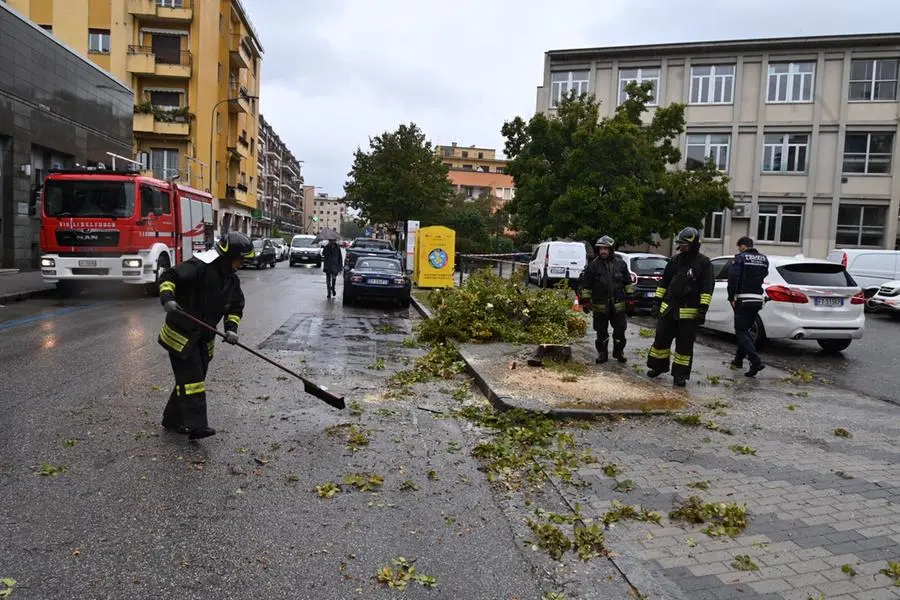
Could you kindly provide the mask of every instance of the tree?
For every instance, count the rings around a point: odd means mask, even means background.
[[[386,132],[369,140],[369,153],[358,148],[354,154],[354,162],[344,187],[347,205],[362,211],[362,216],[374,223],[394,224],[403,220],[418,220],[424,223],[432,223],[442,214],[453,191],[447,177],[448,169],[435,154],[431,144],[416,124],[401,124],[395,132]]]
[[[463,194],[458,194],[451,198],[444,213],[439,219],[440,224],[453,229],[456,234],[456,250],[461,253],[486,252],[490,251],[491,198],[488,193],[476,199],[470,199]]]
[[[555,118],[539,114],[526,123],[520,116],[504,124],[505,151],[510,160],[508,171],[515,181],[516,196],[507,206],[514,216],[514,225],[529,242],[554,237],[590,240],[609,233],[622,245],[652,242],[654,234],[668,235],[687,225],[698,227],[709,213],[731,206],[733,201],[727,188],[727,177],[717,170],[711,162],[689,171],[675,169],[682,156],[675,143],[685,127],[684,105],[678,104],[658,108],[649,123],[643,123],[642,117],[651,98],[651,84],[628,85],[628,99],[619,106],[612,117],[599,119],[599,105],[592,96],[570,96],[561,102]]]
[[[364,230],[364,226],[360,224],[360,222],[355,219],[351,219],[341,223],[339,234],[346,239],[353,239],[362,236]]]

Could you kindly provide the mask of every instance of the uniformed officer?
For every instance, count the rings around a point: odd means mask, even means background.
[[[581,280],[581,300],[584,313],[593,312],[593,326],[597,334],[595,345],[598,352],[597,363],[602,364],[608,361],[609,325],[613,330],[613,356],[621,363],[625,363],[624,349],[626,344],[625,333],[627,325],[626,312],[626,295],[634,293],[635,286],[631,281],[629,270],[622,259],[614,253],[615,241],[611,236],[605,235],[596,241],[596,258],[586,267]]]
[[[231,232],[222,236],[212,250],[201,252],[174,268],[166,270],[161,277],[160,300],[167,314],[158,341],[169,353],[176,384],[164,410],[162,425],[169,430],[189,435],[189,439],[200,439],[214,435],[216,431],[208,425],[205,386],[205,380],[209,363],[213,356],[215,335],[192,322],[179,312],[183,311],[215,328],[223,317],[226,341],[233,344],[238,341],[237,333],[244,307],[244,298],[236,272],[246,259],[254,257],[254,249],[250,239],[241,233]]]
[[[749,370],[744,374],[748,377],[753,377],[765,367],[756,351],[754,343],[750,336],[750,331],[764,303],[763,283],[769,272],[769,262],[766,256],[754,248],[754,242],[750,237],[740,237],[737,243],[739,251],[734,257],[728,270],[728,299],[734,311],[734,324],[737,341],[737,352],[731,365],[740,370],[743,366],[743,360],[746,356],[750,361]]]
[[[684,387],[691,372],[694,343],[698,326],[703,324],[712,298],[714,282],[710,260],[699,252],[701,243],[699,230],[687,226],[678,235],[675,241],[679,253],[668,263],[656,292],[652,315],[658,316],[655,339],[648,356],[648,376],[654,378],[669,371],[670,359],[672,364],[671,371],[675,387]],[[675,353],[671,353],[671,345],[675,339]]]

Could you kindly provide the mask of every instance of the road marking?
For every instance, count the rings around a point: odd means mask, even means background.
[[[10,329],[15,327],[32,323],[89,309],[104,304],[108,302],[100,302],[86,305],[67,308],[51,312],[15,320],[5,321],[0,322],[0,331]]]

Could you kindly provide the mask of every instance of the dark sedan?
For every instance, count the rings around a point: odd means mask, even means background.
[[[636,287],[635,294],[627,299],[629,315],[639,311],[648,311],[652,309],[657,287],[661,281],[663,272],[668,262],[668,258],[660,254],[644,253],[617,253],[622,257],[629,269],[632,280]]]
[[[258,269],[269,267],[275,267],[277,261],[276,248],[270,239],[262,238],[252,239],[255,255],[253,258],[245,260],[244,266],[247,267],[253,266]]]
[[[411,290],[411,282],[403,273],[400,261],[394,258],[380,257],[359,257],[352,269],[347,272],[344,280],[343,293],[343,305],[349,305],[359,298],[367,298],[391,300],[398,301],[403,308],[408,308],[410,304]]]

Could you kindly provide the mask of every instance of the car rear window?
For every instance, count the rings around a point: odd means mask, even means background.
[[[252,241],[254,248],[262,248],[263,244],[263,241],[258,239]]]
[[[297,238],[292,240],[291,246],[295,248],[308,247],[313,246],[314,238]]]
[[[855,286],[855,282],[842,265],[838,264],[818,263],[796,263],[777,267],[777,271],[788,284],[806,286],[842,287]]]
[[[352,247],[362,249],[375,249],[392,250],[391,243],[386,241],[372,240],[355,241]]]
[[[586,252],[584,247],[579,244],[573,244],[571,245],[568,244],[564,245],[559,245],[551,247],[550,254],[554,257],[573,260],[584,259]]]
[[[665,269],[668,261],[666,259],[653,257],[648,257],[644,258],[633,258],[631,267],[634,272],[638,274],[645,274],[657,272]]]
[[[361,259],[356,263],[356,268],[362,270],[384,271],[391,272],[400,272],[400,266],[398,261],[367,259]]]

